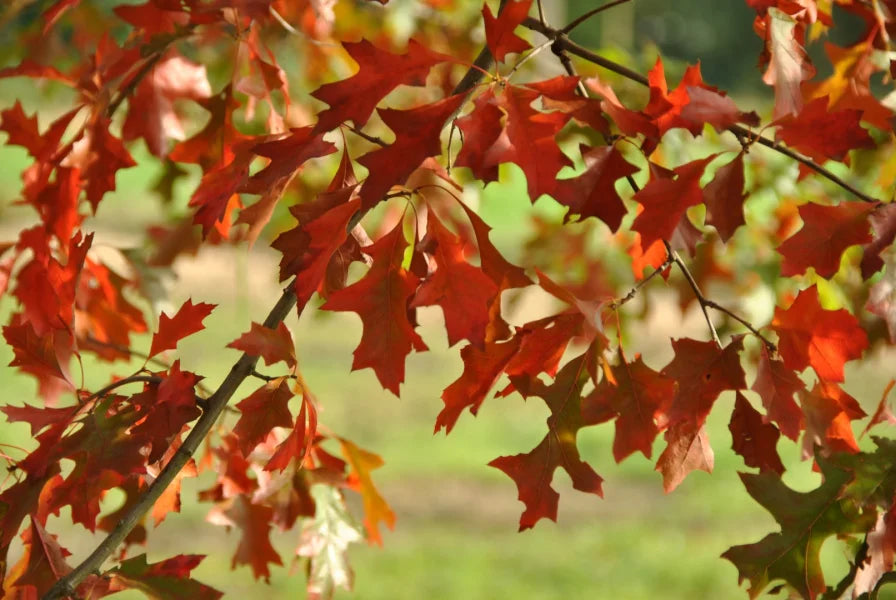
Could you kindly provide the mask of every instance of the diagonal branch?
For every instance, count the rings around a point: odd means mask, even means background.
[[[620,75],[645,87],[649,85],[646,77],[626,67],[608,59],[572,41],[560,30],[544,25],[536,19],[529,17],[522,23],[525,27],[538,32],[553,40],[557,49],[563,50]],[[740,140],[754,142],[776,151],[804,165],[858,198],[871,203],[879,203],[879,200],[861,191],[821,165],[775,141],[753,132],[739,125],[732,125],[726,129]]]
[[[42,600],[57,600],[72,595],[79,584],[89,575],[98,571],[104,561],[114,552],[133,528],[151,508],[199,447],[222,413],[238,387],[254,370],[259,357],[243,354],[215,392],[208,400],[207,407],[185,440],[146,491],[109,534],[80,565],[67,575],[59,579],[44,596]],[[275,329],[279,323],[285,319],[296,304],[296,298],[293,287],[289,285],[262,324],[269,329]]]
[[[74,594],[77,587],[88,575],[98,572],[104,561],[111,556],[133,528],[150,509],[197,450],[227,406],[235,391],[246,378],[254,374],[259,357],[243,354],[218,388],[208,399],[204,412],[177,451],[139,500],[88,557],[71,572],[58,580],[41,600],[58,600]],[[474,63],[454,89],[453,94],[468,93],[476,86],[483,76],[483,72],[492,64],[492,55],[485,46]],[[288,315],[298,303],[292,286],[288,285],[262,325],[274,330]],[[348,229],[353,230],[364,215],[364,211],[360,211],[352,219]],[[501,0],[499,12],[504,9],[508,0]]]

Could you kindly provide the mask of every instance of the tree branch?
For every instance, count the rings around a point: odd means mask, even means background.
[[[590,62],[620,75],[645,87],[649,86],[647,78],[640,74],[579,45],[572,41],[560,30],[544,25],[536,19],[529,17],[522,23],[525,27],[538,32],[553,40],[556,46]],[[806,166],[853,195],[867,202],[879,203],[879,200],[859,190],[816,162],[772,140],[738,125],[732,125],[726,129],[740,140],[750,140],[780,153]]]
[[[114,552],[133,528],[150,509],[199,447],[218,419],[238,387],[254,370],[259,357],[243,354],[215,392],[208,400],[207,408],[194,426],[181,446],[136,504],[131,508],[118,524],[87,558],[70,573],[59,579],[44,596],[42,600],[56,600],[72,595],[79,584],[90,574],[98,571],[104,561]],[[275,329],[286,317],[296,304],[296,297],[291,284],[284,292],[263,323],[268,329]]]

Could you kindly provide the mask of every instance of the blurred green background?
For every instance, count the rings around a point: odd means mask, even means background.
[[[354,315],[311,313],[288,321],[297,342],[302,372],[321,403],[321,421],[333,431],[382,456],[387,465],[373,474],[398,518],[395,532],[385,532],[384,547],[352,547],[350,556],[356,572],[356,592],[338,592],[339,599],[429,599],[712,598],[744,598],[734,566],[718,557],[731,545],[753,542],[778,528],[766,512],[748,497],[735,472],[744,465],[732,452],[727,423],[734,397],[723,394],[709,422],[709,435],[716,453],[716,473],[692,473],[675,492],[666,496],[652,462],[637,454],[618,466],[612,461],[612,425],[583,430],[578,441],[582,454],[604,478],[604,500],[575,491],[561,470],[553,481],[561,496],[558,524],[542,520],[534,530],[516,533],[521,506],[511,479],[485,464],[497,456],[529,451],[544,437],[546,410],[536,401],[526,403],[517,396],[487,401],[476,419],[465,413],[450,436],[432,435],[441,390],[461,373],[456,350],[447,349],[439,311],[421,310],[422,335],[433,352],[410,355],[400,401],[382,390],[369,370],[350,374],[351,354],[360,337],[360,324]],[[769,99],[755,64],[760,45],[752,30],[752,12],[743,0],[661,2],[657,0],[638,0],[615,8],[578,29],[572,37],[587,46],[617,53],[641,71],[653,64],[656,43],[669,64],[701,58],[704,77],[710,83],[750,98],[758,104]],[[254,249],[204,248],[195,261],[176,264],[169,305],[177,308],[185,298],[219,304],[201,333],[182,342],[179,354],[184,368],[203,374],[212,389],[223,378],[237,352],[217,350],[263,319],[277,295],[276,266],[279,256],[258,246]],[[181,553],[209,554],[195,576],[233,597],[303,598],[302,564],[275,569],[270,586],[252,580],[249,568],[229,569],[238,534],[204,522],[206,506],[192,502],[197,490],[210,486],[208,478],[184,482],[184,513],[170,516],[150,537],[150,561]],[[157,175],[156,167],[143,166],[120,173],[117,192],[104,201],[91,227],[97,228],[95,247],[127,245],[130,234],[169,211],[144,194]],[[705,337],[705,326],[695,309],[682,316],[661,283],[646,290],[647,318],[630,333],[649,365],[659,368],[671,358],[668,337]],[[520,173],[507,168],[501,184],[492,184],[481,193],[483,216],[495,229],[492,240],[512,258],[529,213],[552,214],[548,208],[530,205]],[[0,147],[0,241],[12,241],[31,215],[12,206],[27,157],[19,148]],[[876,356],[849,371],[847,390],[872,410],[888,378]],[[0,82],[0,110],[21,98],[29,113],[54,98],[23,80]],[[790,470],[784,480],[806,491],[818,482],[794,444],[784,441],[779,449]],[[10,368],[0,371],[3,402],[17,404],[34,399],[34,384]],[[98,539],[78,528],[65,527],[65,513],[54,529],[77,559]],[[588,0],[545,2],[557,24],[595,6]],[[832,582],[847,570],[844,556],[835,542],[827,543],[822,553]],[[0,421],[0,440],[12,446],[28,446],[28,428]],[[516,324],[528,319],[527,310],[544,315],[560,308],[534,298],[514,318]],[[273,535],[287,565],[298,537],[295,531]],[[102,366],[86,363],[89,378],[96,383],[108,378]],[[2,66],[16,62],[17,49],[2,45]],[[14,307],[10,296],[0,299],[0,316],[5,320]],[[2,345],[0,363],[9,364],[12,352]],[[135,153],[138,163],[152,165],[142,148]],[[191,189],[186,183],[180,189],[182,210]],[[136,347],[148,348],[149,337],[137,338]],[[663,447],[660,439],[654,447],[654,462]],[[112,371],[120,375],[130,372],[123,364]],[[246,394],[257,385],[250,382],[240,393]]]

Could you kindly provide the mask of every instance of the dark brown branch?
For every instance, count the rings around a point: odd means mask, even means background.
[[[703,301],[707,307],[712,308],[717,311],[721,312],[740,323],[763,342],[769,350],[774,352],[777,348],[776,345],[763,335],[750,322],[723,306],[705,297]]]
[[[713,340],[721,347],[721,341],[707,310],[708,305],[708,301],[700,289],[695,279],[683,261],[674,249],[673,250],[669,242],[664,240],[664,243],[667,254],[667,260],[671,259],[679,268],[685,277],[695,296],[710,330]]]
[[[43,596],[43,600],[56,600],[72,595],[77,587],[89,574],[97,572],[105,560],[112,555],[128,534],[149,510],[196,451],[212,428],[238,387],[254,370],[258,357],[244,354],[235,364],[217,390],[208,400],[207,408],[188,435],[180,449],[166,465],[144,494],[108,535],[85,560],[69,574],[59,579],[49,591]],[[284,292],[263,323],[268,329],[275,329],[280,322],[284,320],[296,304],[296,297],[290,285]]]
[[[614,0],[595,8],[585,13],[571,22],[562,29],[560,33],[567,34],[593,16],[610,8],[631,1],[629,0]]]
[[[577,44],[566,37],[562,31],[543,25],[536,19],[529,17],[522,24],[528,28],[538,32],[554,40],[557,47],[642,85],[649,86],[647,78],[636,72],[597,54]],[[879,200],[859,190],[816,162],[774,141],[738,125],[732,125],[726,129],[741,140],[751,141],[772,149],[804,165],[855,196],[867,202],[879,203]]]

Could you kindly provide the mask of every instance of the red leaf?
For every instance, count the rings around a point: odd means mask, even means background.
[[[779,350],[786,366],[799,371],[811,365],[821,380],[835,382],[843,381],[843,365],[849,360],[859,358],[868,346],[867,336],[855,317],[845,309],[824,310],[819,303],[817,289],[814,285],[800,292],[793,304],[786,310],[776,307],[772,325],[779,337]]]
[[[814,267],[818,275],[829,279],[839,271],[842,253],[850,246],[870,242],[872,238],[869,229],[869,216],[875,208],[868,202],[844,202],[836,206],[823,206],[811,203],[799,206],[799,214],[804,223],[803,227],[779,246],[778,251],[784,258],[781,270],[781,275],[790,276],[803,274],[810,267]]]
[[[896,384],[896,379],[891,379],[883,391],[882,396],[874,413],[860,435],[860,438],[867,434],[870,429],[876,425],[883,423],[887,423],[891,425],[896,424],[896,415],[894,415],[887,399],[890,392]]]
[[[475,415],[488,394],[502,374],[509,361],[513,358],[520,346],[519,338],[515,337],[509,341],[501,343],[487,342],[482,349],[472,345],[465,346],[460,353],[464,366],[463,374],[446,388],[441,395],[444,406],[437,417],[435,425],[435,434],[444,428],[446,433],[450,433],[463,410],[468,407],[471,413]]]
[[[319,133],[334,129],[344,122],[351,120],[357,128],[363,126],[381,100],[399,85],[423,85],[431,67],[445,61],[453,61],[451,57],[432,51],[412,38],[409,42],[407,52],[403,54],[393,54],[378,48],[363,38],[360,42],[344,42],[343,46],[359,67],[358,73],[348,79],[323,85],[311,94],[316,98],[330,105],[318,114],[314,132]]]
[[[880,255],[887,247],[891,246],[896,236],[896,202],[877,206],[870,214],[869,219],[874,237],[871,242],[865,246],[861,262],[861,271],[863,279],[867,279],[884,267],[884,262]]]
[[[703,192],[707,211],[706,222],[716,228],[723,242],[727,243],[738,227],[745,224],[743,208],[743,203],[747,196],[744,190],[744,175],[743,152],[740,152],[733,160],[717,169],[712,179],[704,188]]]
[[[192,304],[192,299],[188,299],[173,317],[169,317],[163,312],[160,317],[159,329],[153,336],[149,357],[154,356],[161,352],[175,348],[180,340],[203,329],[202,321],[211,313],[216,305],[205,303]]]
[[[110,592],[132,589],[145,593],[155,600],[174,600],[188,597],[195,600],[216,600],[224,594],[190,577],[191,571],[197,567],[204,557],[199,555],[180,555],[155,563],[148,564],[145,553],[122,561],[119,566],[103,574],[110,579]]]
[[[633,196],[645,209],[636,217],[631,229],[641,234],[641,247],[648,247],[657,241],[670,239],[675,229],[688,208],[703,202],[703,191],[700,187],[700,179],[705,168],[717,155],[713,154],[705,158],[689,162],[674,169],[676,179],[654,178],[642,189]]]
[[[350,468],[349,485],[361,494],[365,514],[364,522],[370,541],[382,545],[379,529],[379,523],[384,523],[390,530],[394,528],[395,514],[376,489],[370,476],[370,472],[384,464],[382,459],[377,455],[362,449],[346,439],[339,438],[343,455]]]
[[[574,178],[558,180],[556,189],[552,194],[559,203],[570,208],[563,220],[568,223],[573,215],[578,215],[582,221],[589,217],[595,217],[601,220],[613,231],[617,230],[627,210],[615,188],[616,181],[637,172],[638,168],[625,160],[622,155],[615,146],[607,146],[592,148],[582,145],[580,149],[587,169],[582,174]]]
[[[488,5],[484,3],[482,12],[486,35],[486,43],[494,58],[498,62],[503,62],[507,53],[520,53],[530,48],[530,44],[512,32],[521,24],[528,15],[532,0],[510,0],[499,13],[497,17],[493,15]]]
[[[279,322],[276,331],[253,322],[249,331],[226,347],[240,350],[250,355],[262,357],[266,365],[270,365],[282,360],[293,370],[297,365],[297,359],[295,353],[295,346],[290,331],[283,322]]]
[[[402,223],[400,220],[393,230],[362,251],[372,257],[373,263],[369,271],[360,281],[341,290],[333,292],[327,302],[322,308],[326,310],[358,312],[363,324],[362,340],[354,353],[353,370],[369,367],[373,369],[383,387],[399,396],[399,386],[404,380],[404,369],[405,359],[410,350],[423,351],[427,348],[409,320],[407,311],[409,300],[417,288],[419,279],[401,266],[408,243],[404,236]]]
[[[543,398],[551,412],[548,421],[549,431],[540,444],[528,453],[496,458],[488,464],[500,469],[513,479],[517,486],[520,500],[526,505],[520,520],[520,531],[533,527],[542,518],[556,520],[559,496],[551,486],[554,471],[561,466],[570,477],[575,489],[602,496],[601,478],[588,463],[581,460],[576,444],[577,431],[584,425],[581,412],[581,392],[588,375],[585,365],[591,353],[587,352],[563,366],[552,385],[546,386],[537,379],[531,379],[531,388],[526,395],[535,395]]]
[[[272,545],[269,538],[273,509],[269,506],[252,503],[246,494],[239,494],[232,499],[229,507],[220,513],[229,524],[242,528],[242,536],[236,551],[232,559],[232,568],[239,564],[249,564],[256,579],[264,577],[267,582],[270,576],[269,563],[282,565],[282,561],[279,555]]]
[[[711,474],[714,466],[714,454],[709,442],[704,425],[698,425],[692,420],[684,420],[670,427],[664,435],[667,445],[657,462],[655,470],[662,472],[664,491],[668,493],[673,491],[684,479],[691,472],[698,469]]]
[[[815,456],[815,446],[820,446],[830,452],[842,452],[857,453],[859,449],[852,430],[851,421],[865,416],[857,401],[834,383],[822,381],[814,386],[811,392],[800,391],[802,410],[805,416],[806,430],[803,440],[803,457]]]
[[[292,460],[296,460],[300,465],[303,458],[309,454],[317,432],[317,412],[309,393],[306,389],[303,395],[301,408],[292,430],[284,441],[279,444],[268,462],[264,467],[265,471],[284,470]]]
[[[490,319],[489,308],[498,291],[497,285],[482,270],[466,262],[464,248],[460,239],[445,228],[434,212],[430,211],[427,216],[427,236],[435,246],[431,256],[436,268],[420,286],[410,307],[440,305],[444,314],[449,346],[453,345],[462,339],[466,339],[476,346],[482,348],[485,341],[486,329]]]
[[[141,137],[145,140],[150,152],[159,157],[167,156],[169,143],[171,139],[184,140],[185,131],[173,103],[181,99],[189,99],[196,100],[210,97],[212,93],[205,66],[191,61],[175,53],[169,53],[166,57],[156,63],[147,76],[141,80],[134,94],[130,97],[127,116],[122,131],[122,137],[126,142]]]
[[[469,114],[457,119],[455,123],[463,134],[463,144],[455,161],[455,166],[462,167],[469,167],[476,178],[486,183],[498,180],[498,163],[486,162],[486,157],[489,150],[497,141],[503,130],[503,126],[501,120],[504,114],[498,106],[493,92],[490,88],[473,100],[474,108]]]
[[[641,451],[647,459],[651,457],[653,442],[660,430],[656,421],[675,393],[675,381],[651,369],[637,356],[634,361],[627,362],[620,347],[618,353],[619,365],[605,368],[605,376],[595,390],[583,400],[582,411],[586,422],[594,421],[587,415],[602,413],[608,409],[616,418],[613,451],[617,464],[636,451]]]
[[[247,193],[262,194],[279,185],[282,180],[289,180],[304,163],[313,158],[322,157],[336,152],[336,146],[324,139],[324,133],[315,134],[311,126],[302,128],[293,128],[287,137],[262,142],[251,147],[251,152],[256,155],[268,158],[270,162],[267,166],[250,177],[243,188],[238,191]]]
[[[717,89],[707,85],[703,82],[699,64],[690,66],[686,70],[677,88],[669,94],[662,61],[658,56],[656,63],[648,74],[648,82],[650,90],[650,100],[643,112],[652,118],[657,127],[660,137],[671,128],[685,128],[695,137],[702,132],[705,122],[710,124],[718,131],[722,131],[740,120],[755,126],[760,122],[756,113],[744,113],[739,110],[733,101]]]
[[[667,415],[670,426],[685,421],[693,421],[699,426],[703,424],[720,392],[727,390],[738,390],[746,387],[744,372],[740,364],[739,352],[743,349],[743,336],[737,336],[722,350],[714,341],[704,342],[686,338],[672,341],[675,358],[662,370],[662,374],[675,380],[678,386]],[[689,434],[696,434],[696,426]]]
[[[403,184],[411,173],[428,157],[441,153],[440,133],[447,119],[465,100],[463,93],[410,110],[378,109],[378,113],[384,121],[396,134],[396,140],[387,147],[375,150],[359,158],[358,162],[368,168],[369,174],[361,189],[360,194],[363,209],[369,208],[379,202],[392,186]]]
[[[859,125],[862,111],[855,109],[841,110],[834,112],[827,111],[828,97],[812,99],[797,115],[790,115],[776,122],[780,126],[776,134],[776,140],[781,140],[818,162],[823,162],[829,159],[843,161],[849,151],[858,148],[875,148],[875,143],[866,130]]]
[[[755,380],[751,389],[759,394],[767,414],[766,419],[776,423],[783,434],[795,441],[803,427],[802,423],[803,419],[802,412],[794,400],[794,394],[805,389],[805,385],[795,372],[779,360],[774,360],[770,357],[768,349],[764,345],[761,350]]]
[[[733,450],[744,458],[745,464],[750,467],[754,467],[764,471],[770,470],[780,474],[785,470],[776,449],[776,444],[780,436],[780,432],[774,425],[767,423],[759,412],[754,409],[739,391],[736,394],[735,406],[729,425],[732,436]]]
[[[293,419],[288,407],[288,402],[293,396],[287,378],[277,378],[267,383],[237,404],[237,408],[241,411],[241,415],[233,430],[239,439],[239,446],[244,456],[248,457],[251,451],[268,436],[274,427],[293,428]]]

